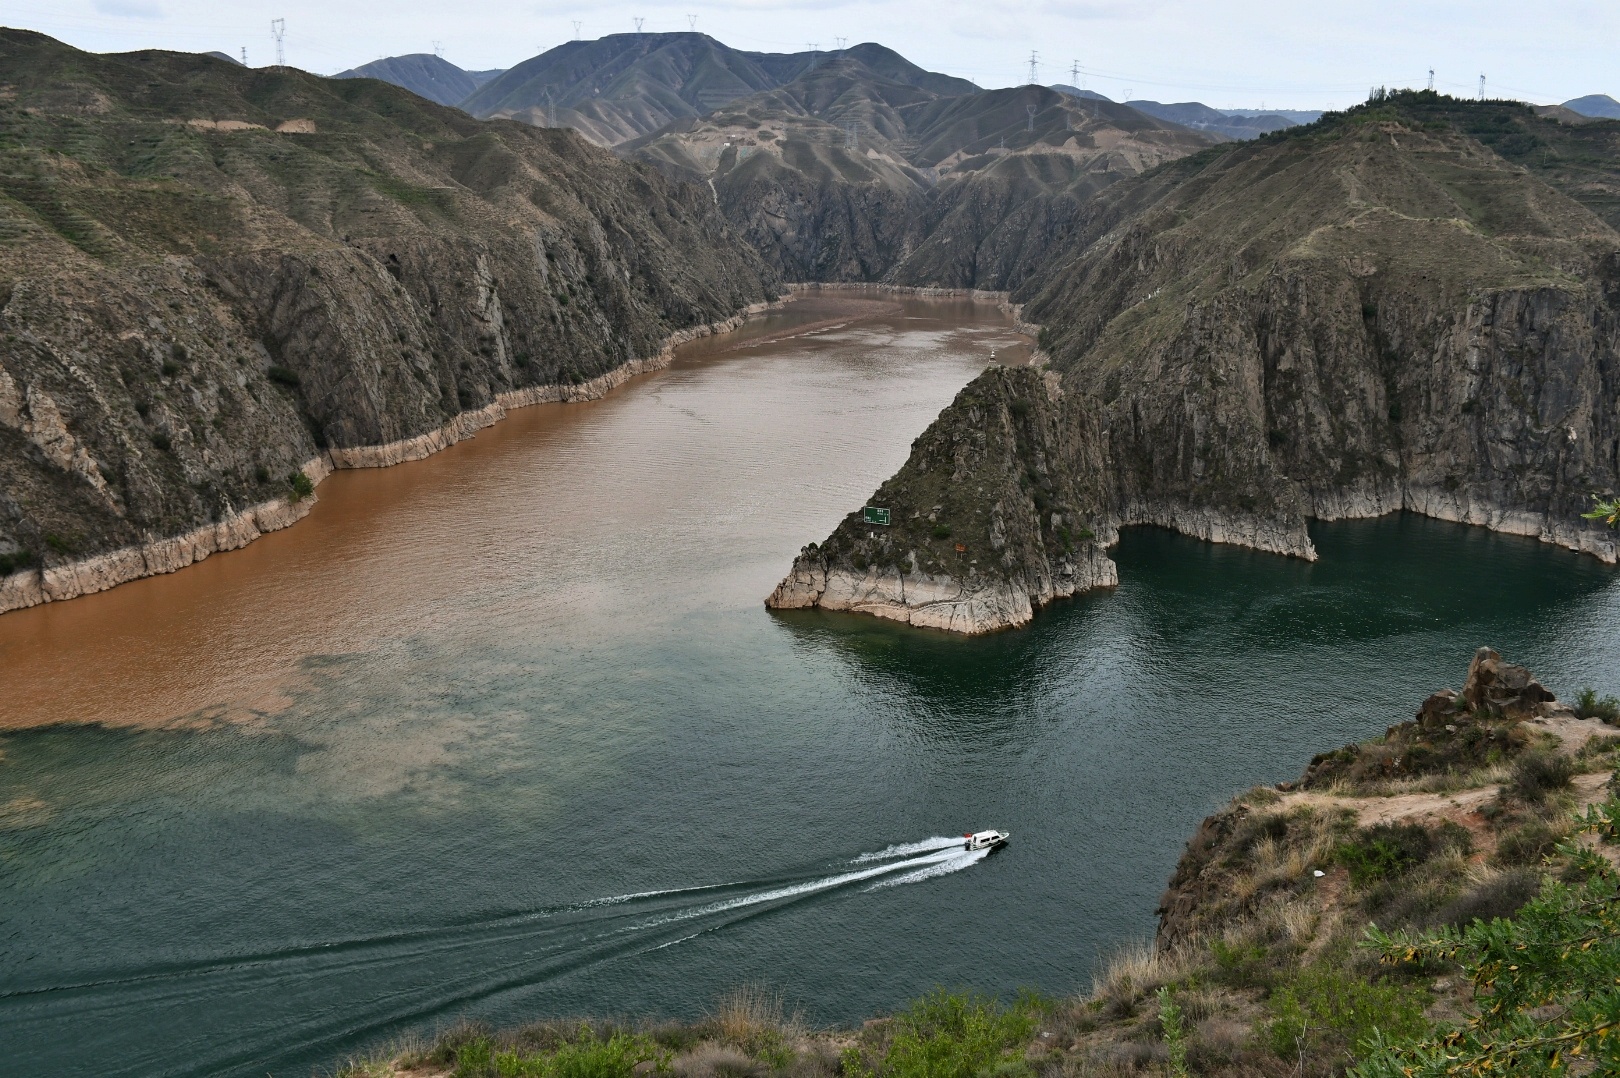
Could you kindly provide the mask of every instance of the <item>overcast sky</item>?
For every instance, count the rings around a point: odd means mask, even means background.
[[[285,17],[287,63],[326,75],[384,56],[442,48],[444,58],[469,69],[504,68],[575,36],[589,38],[634,30],[633,18],[642,17],[646,32],[686,30],[693,14],[698,28],[741,50],[784,51],[878,40],[925,67],[994,87],[1027,83],[1031,50],[1039,53],[1039,82],[1068,82],[1077,61],[1084,85],[1116,99],[1198,100],[1220,107],[1342,108],[1364,98],[1370,85],[1423,86],[1432,66],[1438,89],[1471,97],[1483,71],[1489,94],[1549,104],[1594,92],[1620,97],[1620,0],[1430,0],[1362,0],[1350,3],[1264,0],[860,0],[733,0],[719,4],[688,0],[534,3],[529,0],[249,0],[0,0],[0,24],[38,30],[93,52],[152,48],[239,53],[243,46],[253,67],[274,62],[270,19]]]

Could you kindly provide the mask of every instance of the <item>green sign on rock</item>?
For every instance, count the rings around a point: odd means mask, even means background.
[[[891,521],[890,509],[868,506],[863,509],[863,521],[869,524],[890,525]]]

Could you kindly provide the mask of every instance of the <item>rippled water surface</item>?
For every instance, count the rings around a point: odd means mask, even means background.
[[[853,1022],[941,983],[990,989],[1083,987],[1098,951],[1152,930],[1155,901],[1191,827],[1239,787],[1296,775],[1309,755],[1403,719],[1432,688],[1460,683],[1471,648],[1486,642],[1529,664],[1560,693],[1586,683],[1620,690],[1620,587],[1611,568],[1531,541],[1408,517],[1320,526],[1314,566],[1141,528],[1122,538],[1120,588],[1051,607],[1028,630],[969,640],[819,611],[773,616],[760,605],[801,544],[821,537],[902,461],[910,441],[990,356],[1017,343],[1004,317],[971,304],[813,300],[687,352],[676,365],[591,404],[528,409],[435,458],[389,470],[334,475],[304,523],[180,573],[0,619],[0,1053],[22,1074],[301,1074],[386,1037],[472,1015],[503,1023],[558,1012],[694,1016],[743,981],[776,986],[814,1022]],[[1014,831],[1014,845],[990,857],[959,851],[947,836],[990,825]]]

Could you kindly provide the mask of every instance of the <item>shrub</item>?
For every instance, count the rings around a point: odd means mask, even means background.
[[[34,563],[34,555],[28,550],[18,550],[7,554],[0,554],[0,577],[28,567]]]
[[[1187,1053],[1187,1038],[1181,1007],[1175,1003],[1169,986],[1161,986],[1157,993],[1159,1004],[1159,1018],[1167,1052],[1170,1078],[1188,1078]]]
[[[794,1056],[784,1036],[784,1029],[798,1024],[797,1016],[791,1020],[785,1018],[782,996],[757,986],[744,984],[721,1000],[713,1020],[722,1040],[777,1069],[787,1066]]]
[[[1620,700],[1613,696],[1598,697],[1597,693],[1591,687],[1581,689],[1577,695],[1574,709],[1577,717],[1584,719],[1597,718],[1612,725],[1620,725]]]
[[[296,503],[311,495],[314,490],[314,485],[306,473],[300,470],[292,473],[288,476],[287,481],[291,494],[292,501]]]
[[[1371,1049],[1377,1036],[1411,1038],[1423,1035],[1429,1027],[1424,1015],[1428,995],[1420,989],[1404,985],[1375,983],[1335,970],[1312,966],[1302,971],[1288,984],[1276,991],[1267,1003],[1270,1018],[1262,1021],[1256,1030],[1261,1042],[1280,1058],[1291,1061],[1306,1056],[1344,1053],[1356,1058]]]
[[[1620,750],[1620,735],[1596,735],[1589,738],[1583,745],[1576,755],[1577,760],[1585,761],[1606,755],[1616,750]]]
[[[161,365],[161,371],[164,377],[172,377],[180,371],[180,365],[171,359],[165,359]]]
[[[952,534],[951,528],[946,523],[935,523],[932,528],[932,535],[934,539],[940,540],[949,539]]]
[[[256,481],[261,484],[267,483],[271,477],[269,471],[263,464],[256,466],[254,474]]]
[[[667,1070],[671,1055],[646,1036],[617,1032],[604,1041],[585,1027],[577,1037],[550,1050],[529,1051],[516,1047],[506,1048],[488,1036],[476,1037],[459,1046],[455,1058],[454,1078],[631,1078],[638,1064],[651,1061],[659,1071]]]
[[[1515,919],[1475,923],[1465,929],[1448,928],[1421,936],[1390,935],[1369,929],[1368,941],[1388,964],[1403,965],[1418,961],[1456,963],[1472,983],[1475,1000],[1483,1005],[1469,1008],[1453,1026],[1411,1034],[1388,1028],[1355,1074],[1359,1078],[1438,1078],[1455,1075],[1517,1075],[1612,1074],[1620,1072],[1620,1038],[1611,1036],[1618,1016],[1613,973],[1620,968],[1620,934],[1614,930],[1620,911],[1620,872],[1598,851],[1571,842],[1559,848],[1571,861],[1565,880],[1549,879]],[[1579,827],[1609,841],[1620,831],[1620,801],[1611,800],[1576,818]]]
[[[44,537],[45,544],[58,554],[67,555],[74,553],[75,546],[68,538],[52,533],[47,533]]]
[[[294,371],[281,365],[271,365],[267,371],[267,377],[274,383],[291,388],[301,385],[301,377]]]
[[[844,1073],[848,1078],[876,1073],[886,1078],[981,1078],[986,1075],[1032,1075],[1030,1066],[1016,1050],[1033,1034],[1040,1005],[1028,996],[1007,1008],[994,999],[972,995],[947,993],[942,988],[918,1000],[894,1020],[894,1036],[874,1073],[846,1055]]]
[[[185,362],[189,357],[189,352],[185,345],[175,341],[171,346],[171,355],[174,361]]]
[[[1536,872],[1523,868],[1513,868],[1490,877],[1443,907],[1436,913],[1431,924],[1466,927],[1476,920],[1487,921],[1514,916],[1536,894],[1539,887],[1539,877]]]
[[[1493,860],[1495,864],[1505,867],[1539,865],[1552,853],[1561,837],[1560,833],[1542,821],[1536,819],[1504,835],[1499,841]]]
[[[1335,851],[1335,858],[1346,867],[1354,885],[1365,886],[1398,875],[1431,858],[1447,845],[1456,845],[1461,841],[1450,835],[1443,836],[1418,824],[1408,823],[1395,824],[1385,823],[1361,830],[1354,839],[1339,846]]]
[[[1574,763],[1569,757],[1561,754],[1542,752],[1532,752],[1521,756],[1514,764],[1508,787],[1511,793],[1524,802],[1531,803],[1541,801],[1551,792],[1570,787],[1574,773]]]

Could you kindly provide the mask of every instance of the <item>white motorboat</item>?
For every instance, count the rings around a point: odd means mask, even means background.
[[[964,835],[965,849],[969,851],[992,849],[1005,845],[1010,840],[1010,833],[997,831],[992,829]]]

